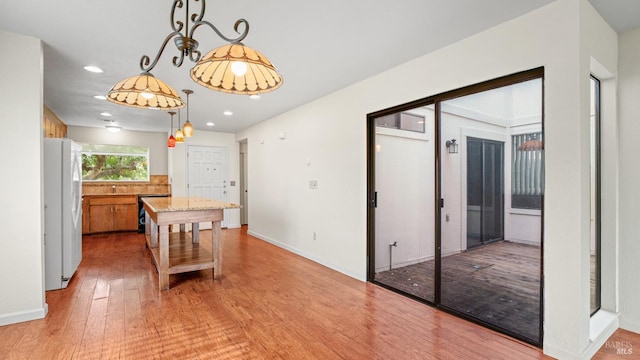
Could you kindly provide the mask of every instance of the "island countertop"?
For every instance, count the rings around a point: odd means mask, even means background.
[[[152,197],[144,198],[143,196],[142,200],[154,213],[169,212],[194,211],[199,210],[210,210],[225,209],[240,208],[240,205],[233,203],[229,203],[221,201],[201,198],[197,197]]]

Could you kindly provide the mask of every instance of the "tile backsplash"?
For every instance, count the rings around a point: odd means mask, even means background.
[[[120,194],[170,194],[171,190],[167,175],[150,175],[150,182],[83,182],[82,186],[83,188],[82,195],[97,195]]]

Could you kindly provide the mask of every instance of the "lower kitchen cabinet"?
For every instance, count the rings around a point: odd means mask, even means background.
[[[83,229],[87,231],[86,233],[96,233],[116,231],[137,231],[138,227],[138,207],[136,195],[106,195],[104,196],[93,196],[85,197],[86,207],[84,208],[88,210],[88,214],[83,218],[88,219],[88,227],[83,226]]]

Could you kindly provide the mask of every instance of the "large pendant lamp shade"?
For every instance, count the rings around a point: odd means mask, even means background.
[[[143,72],[141,74],[127,78],[117,83],[107,94],[107,100],[113,103],[144,109],[152,108],[161,110],[176,109],[184,107],[184,103],[176,91],[170,86],[161,80],[157,79],[150,72]]]
[[[282,77],[271,62],[261,53],[240,43],[233,43],[216,48],[207,53],[190,71],[191,77],[197,83],[210,89],[228,93],[251,95],[275,90],[282,85]]]

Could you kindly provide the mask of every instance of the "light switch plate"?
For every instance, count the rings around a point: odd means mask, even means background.
[[[318,187],[318,181],[316,180],[310,180],[309,183],[309,188],[312,189],[317,189]]]

